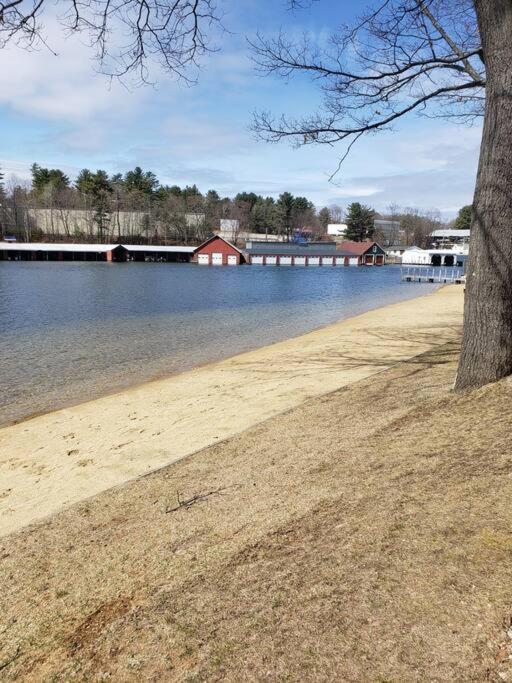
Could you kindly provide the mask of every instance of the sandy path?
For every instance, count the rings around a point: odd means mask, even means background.
[[[308,398],[335,390],[452,339],[457,335],[462,321],[463,292],[461,287],[450,285],[430,295],[384,307],[290,340],[256,350],[167,379],[146,384],[121,393],[44,415],[0,430],[0,534],[6,534],[73,503],[167,464],[246,429],[259,422],[298,405]]]

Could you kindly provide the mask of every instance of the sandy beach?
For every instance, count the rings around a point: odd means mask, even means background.
[[[493,681],[511,681],[512,527],[512,457],[510,446],[511,377],[464,394],[452,392],[460,348],[460,289],[447,288],[432,296],[387,308],[388,324],[379,310],[315,333],[182,376],[196,379],[196,404],[179,406],[176,380],[141,387],[118,398],[118,424],[109,430],[108,418],[116,406],[106,399],[45,417],[38,430],[59,414],[59,445],[67,415],[94,416],[94,425],[104,425],[103,443],[115,445],[132,409],[142,418],[154,412],[169,428],[159,454],[143,436],[135,437],[139,450],[152,464],[188,450],[182,428],[199,443],[295,401],[300,404],[155,471],[99,493],[0,539],[0,679],[7,681],[230,681]],[[43,485],[70,496],[76,493],[59,473],[58,453],[64,464],[81,456],[64,455],[61,443],[50,473],[37,484],[27,466],[25,482],[38,505]],[[116,466],[115,456],[103,446],[92,464],[90,485],[131,471]],[[340,389],[301,400],[309,392],[326,392],[326,379],[336,368]],[[167,395],[175,415],[142,401],[149,391],[153,401]],[[396,364],[393,359],[429,344],[435,347]],[[92,433],[83,429],[79,442],[93,449]],[[65,472],[74,486],[80,472],[69,465]],[[137,449],[133,449],[132,472],[137,473]],[[284,377],[277,388],[273,380],[280,369]],[[226,414],[224,423],[214,432],[215,421]],[[321,374],[325,381],[314,384],[314,374]],[[34,432],[35,419],[23,425]],[[367,378],[349,382],[367,371]]]
[[[167,379],[149,383],[120,393],[34,418],[0,430],[0,534],[8,534],[72,504],[167,465],[303,403],[307,399],[331,392],[372,375],[458,337],[462,320],[463,289],[453,284],[427,296],[384,307],[290,340],[256,350]]]

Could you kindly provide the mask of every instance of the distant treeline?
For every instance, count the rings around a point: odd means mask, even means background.
[[[4,234],[8,232],[20,238],[33,240],[39,237],[51,235],[78,239],[87,237],[100,239],[129,237],[147,241],[174,241],[188,243],[204,239],[212,230],[219,228],[221,219],[237,220],[238,231],[291,235],[295,230],[307,227],[314,232],[323,233],[331,215],[327,209],[317,212],[312,202],[307,198],[283,192],[277,200],[250,192],[239,193],[234,198],[222,197],[214,189],[203,193],[195,186],[162,185],[154,173],[138,167],[124,174],[109,175],[106,171],[82,169],[73,183],[61,169],[49,169],[33,163],[31,183],[13,180],[0,186],[2,210],[0,217]]]
[[[235,240],[239,232],[281,234],[289,239],[296,230],[307,230],[309,236],[320,237],[325,234],[328,223],[349,223],[349,236],[353,239],[373,238],[383,240],[384,236],[371,229],[372,219],[377,216],[400,222],[400,229],[391,241],[424,246],[432,230],[444,226],[437,210],[424,212],[391,204],[385,214],[378,214],[370,207],[353,202],[346,210],[336,205],[317,209],[308,198],[283,191],[277,199],[252,192],[242,192],[233,197],[222,197],[213,189],[204,193],[194,186],[162,185],[154,173],[138,167],[123,174],[108,175],[107,171],[82,169],[74,182],[60,169],[46,168],[34,162],[31,168],[31,182],[23,181],[14,177],[5,180],[0,169],[0,231],[2,235],[10,234],[21,240],[32,241],[39,239],[90,240],[99,241],[128,239],[133,242],[174,243],[199,243],[220,227],[221,218],[230,220]],[[469,207],[465,207],[460,211],[466,219]],[[459,217],[457,228],[466,223]]]

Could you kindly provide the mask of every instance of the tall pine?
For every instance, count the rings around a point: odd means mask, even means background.
[[[347,227],[345,234],[347,240],[359,242],[372,238],[375,230],[374,221],[376,214],[374,210],[355,201],[348,207],[346,223]]]

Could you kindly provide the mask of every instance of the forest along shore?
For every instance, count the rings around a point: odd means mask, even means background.
[[[297,406],[309,398],[328,393],[386,369],[399,362],[458,338],[462,321],[463,289],[453,284],[427,296],[383,307],[299,337],[256,350],[167,379],[158,381],[70,408],[47,414],[0,430],[0,480],[0,534],[7,534],[88,497],[169,464],[199,450],[232,436],[260,422]]]

